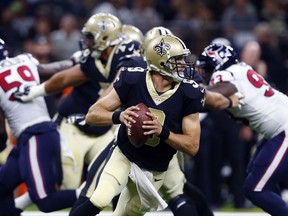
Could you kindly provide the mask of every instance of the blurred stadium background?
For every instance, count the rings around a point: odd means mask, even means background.
[[[258,43],[260,47],[259,57],[253,62],[246,61],[254,59],[250,58],[244,61],[256,67],[265,63],[266,70],[262,74],[273,86],[287,95],[288,83],[288,33],[287,29],[288,17],[288,0],[282,0],[238,0],[136,0],[84,0],[80,1],[64,0],[6,0],[0,2],[0,37],[7,43],[11,55],[16,55],[23,52],[28,52],[38,59],[40,63],[47,63],[69,58],[73,52],[79,49],[78,42],[81,37],[81,29],[85,21],[93,14],[100,11],[112,13],[120,18],[123,23],[135,25],[144,33],[152,27],[162,25],[171,29],[173,33],[183,39],[191,51],[196,55],[209,43],[214,39],[220,37],[227,38],[240,54],[247,43],[253,41]],[[265,216],[257,208],[255,213],[235,213],[244,209],[255,212],[251,205],[247,205],[242,192],[242,183],[244,179],[245,168],[258,138],[258,134],[254,134],[246,127],[239,127],[239,137],[240,144],[235,145],[236,139],[232,142],[212,144],[208,141],[203,144],[201,150],[196,158],[187,158],[186,178],[202,190],[212,207],[224,213],[216,212],[216,216],[228,215]],[[56,94],[45,98],[51,116],[55,115],[57,103],[63,94]],[[67,212],[45,214],[33,210],[23,212],[23,216],[49,215],[58,216],[66,216]],[[213,123],[220,126],[226,123],[221,119],[220,123],[209,116],[205,118],[207,126],[203,131],[211,132],[210,128]],[[230,16],[243,9],[246,15],[243,20],[236,16],[234,18]],[[169,212],[153,214],[158,216],[171,215]],[[225,138],[219,131],[215,131],[214,126],[214,133]],[[229,207],[222,207],[228,202],[233,202]],[[232,152],[225,152],[233,144]],[[45,81],[48,77],[42,76],[40,80]],[[112,215],[105,212],[100,215]],[[207,138],[212,134],[205,134]],[[214,145],[216,150],[212,149]]]

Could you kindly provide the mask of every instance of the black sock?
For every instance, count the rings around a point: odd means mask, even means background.
[[[198,216],[198,214],[195,205],[186,195],[182,194],[172,199],[169,203],[169,207],[175,216],[188,216],[192,215],[194,216]]]
[[[83,204],[82,204],[76,208],[71,212],[70,212],[69,216],[94,216],[98,214],[99,212],[100,214],[101,209],[97,208],[90,200],[85,201]]]

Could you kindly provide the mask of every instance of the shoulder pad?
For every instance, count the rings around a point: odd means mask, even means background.
[[[21,55],[18,56],[25,56],[25,58],[27,58],[31,61],[36,65],[39,65],[39,61],[35,58],[31,55],[33,54],[28,53],[24,53]]]
[[[91,51],[88,49],[84,49],[86,50],[81,51],[81,55],[79,59],[80,64],[81,63],[85,63],[90,56],[91,58]]]
[[[213,73],[211,79],[209,83],[209,85],[214,85],[220,82],[229,82],[235,80],[235,78],[232,72],[226,71],[218,71]]]
[[[131,55],[126,55],[120,58],[120,60],[119,65],[118,63],[117,68],[126,67],[139,67],[146,68],[147,66],[147,64],[143,57],[139,56]]]
[[[124,79],[126,83],[130,84],[134,84],[138,82],[140,78],[140,76],[144,74],[146,71],[147,73],[147,69],[139,67],[123,67],[121,70],[121,74]]]
[[[130,39],[126,39],[128,40],[124,40],[119,44],[115,53],[119,53],[121,52],[127,54],[125,55],[133,54],[131,55],[139,53],[140,49],[140,43],[137,41],[132,40]]]
[[[192,99],[203,98],[205,94],[205,89],[202,87],[197,83],[193,80],[188,80],[184,79],[182,82],[184,86],[184,91],[187,97]]]

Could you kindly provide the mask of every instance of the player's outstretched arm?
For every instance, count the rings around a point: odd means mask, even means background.
[[[236,88],[233,84],[227,82],[225,83],[219,83],[213,86],[206,87],[205,106],[206,108],[210,109],[214,109],[223,110],[228,108],[235,107],[241,108],[241,104],[244,102],[242,100],[244,96],[239,92],[238,92]]]
[[[209,109],[213,109],[222,110],[228,109],[233,107],[237,107],[241,108],[242,101],[243,95],[238,92],[228,97],[226,97],[219,93],[210,91],[207,90],[206,93],[205,107]]]
[[[42,76],[46,77],[50,77],[53,75],[57,72],[67,69],[79,63],[81,56],[82,51],[76,51],[69,59],[61,60],[62,61],[53,62],[45,64],[39,64],[38,67],[38,71],[41,77]]]
[[[43,83],[39,85],[26,87],[22,86],[18,89],[18,91],[14,93],[15,98],[19,101],[23,102],[27,102],[32,100],[37,97],[41,96],[45,96],[51,94],[59,92],[70,86],[75,86],[80,84],[88,80],[88,78],[82,71],[80,67],[80,65],[75,65],[74,67],[61,71],[55,74],[49,79]]]

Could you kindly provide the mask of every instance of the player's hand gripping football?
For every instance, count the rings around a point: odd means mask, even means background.
[[[156,118],[153,119],[153,116],[150,111],[148,107],[143,103],[140,103],[135,106],[132,106],[128,108],[120,114],[120,121],[124,123],[126,125],[126,129],[127,135],[131,143],[137,148],[142,146],[148,139],[151,134],[159,135],[162,129],[162,126],[161,126]]]
[[[131,127],[131,123],[136,123],[135,118],[139,117],[138,116],[138,114],[136,112],[140,110],[140,108],[136,106],[133,106],[129,107],[125,110],[121,112],[120,119],[121,122],[125,124],[125,126],[129,128]]]
[[[162,126],[160,122],[158,121],[157,117],[156,117],[151,113],[145,113],[152,118],[148,121],[144,121],[143,124],[143,129],[145,129],[144,135],[150,136],[151,135],[155,135],[159,136],[162,130]]]

